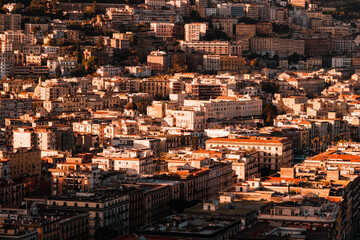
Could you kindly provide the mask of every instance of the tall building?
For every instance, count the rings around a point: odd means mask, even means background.
[[[21,15],[19,14],[0,14],[0,31],[3,32],[9,30],[21,30]]]
[[[169,69],[170,65],[170,55],[163,51],[152,51],[147,57],[147,65],[151,67],[151,71],[165,71]]]
[[[189,24],[185,24],[184,29],[185,27],[185,41],[200,41],[201,39],[201,38],[205,37],[207,29],[208,29],[208,24],[206,23],[191,23]]]
[[[78,211],[84,211],[89,213],[89,239],[94,239],[97,230],[103,228],[114,230],[122,234],[128,233],[129,229],[129,195],[115,189],[109,190],[103,190],[99,189],[99,190],[91,192],[88,191],[50,197],[47,201],[48,208],[59,210],[66,208],[67,210]]]
[[[39,150],[20,148],[10,152],[0,152],[0,156],[5,159],[7,159],[10,164],[11,171],[11,175],[12,179],[21,177],[22,176],[29,176],[36,175],[39,179],[41,175],[41,157],[40,152]]]
[[[51,192],[53,196],[60,195],[64,193],[71,192],[85,191],[91,189],[98,186],[100,182],[99,178],[100,178],[102,170],[98,168],[98,164],[85,162],[80,158],[67,158],[65,163],[58,163],[54,169],[49,169],[52,176]]]

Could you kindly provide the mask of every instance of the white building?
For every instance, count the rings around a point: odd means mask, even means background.
[[[219,71],[220,69],[220,55],[203,55],[203,66],[204,70],[209,71]]]
[[[110,64],[102,66],[101,66],[97,69],[97,73],[101,76],[103,77],[107,76],[111,76],[118,75],[121,73],[121,67],[117,66],[109,65]]]
[[[126,66],[125,69],[129,71],[130,74],[136,77],[146,77],[151,76],[151,67],[149,66]]]
[[[202,131],[205,127],[206,122],[205,121],[205,113],[202,111],[190,109],[188,110],[180,110],[170,109],[172,110],[167,110],[166,115],[166,116],[163,120],[163,121],[162,125],[166,127],[178,127],[194,131]]]
[[[208,28],[208,24],[206,23],[192,23],[188,24],[185,24],[184,28],[185,30],[185,41],[198,41],[202,38],[200,37],[204,37]]]

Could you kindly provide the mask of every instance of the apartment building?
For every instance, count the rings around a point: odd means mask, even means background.
[[[199,108],[205,112],[205,117],[206,121],[214,120],[218,120],[220,121],[224,119],[243,118],[256,116],[260,116],[262,113],[262,101],[257,98],[242,98],[228,97],[220,96],[215,99],[205,100],[184,100],[184,106],[187,107]]]
[[[150,30],[154,33],[155,37],[165,39],[169,39],[173,37],[174,36],[174,32],[175,24],[173,23],[159,23],[155,22],[150,24]]]
[[[309,3],[310,5],[310,0],[291,0],[290,3],[292,6],[296,7],[300,7],[305,8]]]
[[[201,100],[208,100],[211,98],[215,98],[220,96],[223,95],[223,90],[224,90],[222,85],[218,83],[208,82],[203,82],[196,80],[195,79],[192,83],[186,84],[185,85],[185,91],[190,95],[192,99]]]
[[[6,159],[10,165],[10,170],[11,178],[14,179],[27,175],[33,176],[37,176],[39,180],[41,176],[41,158],[40,151],[38,150],[27,148],[19,148],[9,152],[3,152],[5,151],[0,152],[1,159]]]
[[[229,38],[233,38],[234,32],[234,26],[237,22],[237,19],[235,18],[212,18],[212,22],[214,27],[220,30],[226,34]]]
[[[5,122],[5,118],[19,118],[21,115],[30,113],[32,110],[32,100],[27,98],[20,98],[22,99],[13,98],[9,99],[4,98],[0,99],[0,119],[2,126]]]
[[[2,42],[1,47],[1,52],[4,52],[16,50],[21,50],[22,44],[35,44],[36,42],[35,36],[32,34],[24,33],[23,31],[19,30],[15,31],[13,30],[9,30],[0,34],[0,38]]]
[[[230,43],[227,41],[192,41],[190,42],[180,41],[180,46],[183,51],[188,52],[195,52],[204,54],[223,55],[229,55],[230,53]]]
[[[0,31],[3,32],[9,30],[18,31],[16,30],[21,30],[21,14],[0,14]]]
[[[147,5],[154,7],[162,7],[166,5],[166,1],[164,0],[146,0],[145,3]]]
[[[238,56],[229,56],[221,55],[220,58],[220,71],[237,71],[241,70],[245,68],[245,58]]]
[[[126,66],[125,69],[129,71],[129,73],[136,77],[147,77],[151,76],[151,67],[147,66]]]
[[[53,196],[47,199],[47,205],[50,209],[59,210],[63,209],[65,205],[67,210],[76,211],[84,211],[89,213],[89,239],[95,239],[95,234],[98,229],[107,228],[120,232],[122,234],[128,233],[129,229],[129,195],[115,189],[109,190],[98,189],[98,190],[64,194],[63,195]]]
[[[53,196],[60,195],[64,193],[71,192],[85,191],[96,187],[100,185],[100,178],[102,174],[102,170],[98,168],[98,164],[94,164],[86,162],[81,158],[67,158],[65,163],[57,163],[55,168],[48,170],[51,174],[51,193]]]
[[[150,66],[152,71],[159,72],[168,70],[170,67],[170,58],[169,54],[163,51],[152,51],[147,57],[147,65]]]
[[[171,109],[166,112],[166,116],[167,117],[163,118],[162,124],[165,128],[166,126],[171,127],[175,127],[182,128],[194,131],[202,131],[205,127],[205,114],[203,111],[193,110],[185,110],[187,109],[181,110]]]
[[[110,169],[117,171],[125,171],[126,175],[131,176],[137,175],[138,176],[142,176],[149,175],[153,174],[154,170],[153,159],[153,153],[150,151],[146,151],[142,152],[140,151],[128,150],[129,157],[124,155],[119,157],[109,157],[100,155],[92,160],[93,163],[103,164],[104,162],[108,162]]]
[[[106,14],[111,22],[115,23],[113,24],[125,25],[125,26],[134,24],[134,15],[132,12],[125,9],[115,8],[108,8]]]
[[[280,38],[273,38],[255,37],[250,40],[250,50],[256,52],[264,54],[267,53],[274,54],[276,53],[282,55],[291,55],[294,53],[296,53],[300,55],[304,55],[305,51],[305,41],[303,40]]]
[[[138,90],[143,93],[147,93],[151,96],[159,95],[164,97],[169,95],[170,93],[170,81],[156,78],[154,79],[149,78],[145,79],[142,79],[138,81],[137,82],[138,86]]]
[[[208,24],[206,23],[188,23],[190,24],[185,24],[184,28],[185,30],[185,41],[189,42],[194,41],[199,41],[204,37],[205,37],[207,29],[208,29]]]
[[[236,39],[240,39],[245,36],[246,37],[252,37],[256,35],[257,31],[257,25],[253,24],[250,24],[240,23],[235,25]]]
[[[286,89],[289,87],[291,87],[295,89],[305,91],[309,93],[313,93],[315,94],[320,92],[324,89],[325,85],[325,83],[324,79],[315,77],[310,77],[306,78],[292,78],[286,79],[282,81],[278,81],[281,89]]]
[[[38,126],[33,128],[29,127],[20,127],[13,130],[13,148],[33,148],[43,150],[68,150],[72,149],[74,143],[73,134],[70,126],[61,126],[57,127],[47,126]]]
[[[63,81],[52,81],[50,80],[43,83],[40,80],[38,85],[35,89],[34,94],[35,97],[41,100],[54,100],[60,97],[65,96],[69,96],[67,95],[73,96],[75,95],[77,88],[72,87],[70,83]]]
[[[206,149],[228,148],[235,150],[250,150],[254,149],[259,151],[259,169],[266,168],[272,170],[278,170],[282,167],[292,166],[293,160],[293,156],[292,141],[286,138],[282,138],[272,137],[268,138],[264,137],[239,137],[237,138],[213,138],[206,141]]]

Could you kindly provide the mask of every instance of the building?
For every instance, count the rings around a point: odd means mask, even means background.
[[[11,152],[1,152],[1,156],[3,159],[7,159],[10,165],[10,173],[12,179],[18,178],[24,176],[36,176],[39,180],[41,176],[41,155],[39,150],[22,148],[18,148],[20,149],[15,149]]]
[[[126,234],[129,230],[129,195],[115,189],[111,190],[103,190],[99,189],[96,191],[88,191],[55,196],[48,198],[47,201],[47,205],[50,209],[59,210],[63,209],[64,207],[68,210],[75,211],[84,211],[89,213],[89,239],[94,239],[97,229],[106,228],[114,230],[118,232],[118,234]]]
[[[128,70],[130,74],[136,77],[147,77],[151,76],[151,67],[147,66],[127,66],[126,65],[125,70]]]
[[[173,23],[159,23],[155,22],[150,24],[150,30],[154,33],[155,37],[165,39],[170,39],[173,37],[174,33],[175,24]]]
[[[57,163],[55,168],[49,169],[49,171],[51,174],[51,187],[52,191],[51,194],[55,196],[61,194],[74,192],[85,191],[92,189],[96,187],[103,186],[115,182],[121,176],[116,173],[110,174],[100,169],[98,163],[92,163],[84,157],[80,158],[74,158],[66,158],[66,161],[61,163]]]
[[[257,25],[253,24],[249,24],[239,23],[238,25],[237,23],[235,27],[236,39],[241,39],[243,37],[252,37],[256,35],[257,31]]]
[[[270,54],[274,54],[276,53],[280,55],[284,55],[286,56],[291,55],[294,53],[296,53],[300,55],[304,55],[305,51],[305,42],[304,40],[300,40],[289,38],[284,38],[264,37],[255,37],[250,39],[250,50],[257,53],[264,54],[268,53]]]
[[[208,24],[206,23],[188,23],[190,24],[185,24],[184,28],[185,30],[185,41],[198,41],[202,40],[203,37],[205,37],[207,29],[208,29]]]
[[[0,17],[0,31],[3,32],[9,30],[18,31],[16,30],[21,30],[21,14],[1,14]]]
[[[259,169],[267,168],[271,170],[278,170],[282,167],[287,167],[292,165],[293,161],[293,156],[292,141],[286,138],[282,138],[272,137],[268,138],[264,137],[240,137],[236,138],[213,138],[206,141],[206,149],[228,148],[234,150],[251,150],[253,149],[259,151]]]
[[[188,52],[193,52],[205,54],[222,55],[229,55],[230,53],[230,43],[227,41],[190,41],[188,42],[184,41],[180,41],[180,46],[183,51]]]
[[[170,67],[170,58],[169,54],[163,51],[152,51],[147,57],[147,64],[151,69],[151,71],[160,72],[168,70]]]
[[[31,105],[32,100],[27,98],[1,98],[0,101],[0,124],[3,125],[5,124],[5,118],[9,118],[18,119],[21,115],[25,114],[29,114],[32,110],[32,103]]]
[[[34,205],[29,210],[30,214],[15,214],[8,210],[8,216],[13,218],[12,219],[8,218],[2,219],[2,228],[5,229],[7,228],[12,229],[12,228],[19,229],[25,232],[33,231],[37,232],[35,238],[22,238],[10,237],[7,239],[21,239],[25,240],[40,239],[44,240],[47,239],[57,239],[62,240],[69,239],[80,240],[89,238],[89,214],[82,212],[75,212],[62,209],[58,211],[46,209],[43,205]]]

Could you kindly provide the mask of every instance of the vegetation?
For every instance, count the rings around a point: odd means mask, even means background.
[[[278,92],[279,90],[279,85],[273,81],[264,81],[262,83],[261,82],[262,90],[268,93],[274,94]]]
[[[265,122],[266,125],[272,125],[274,120],[277,116],[278,115],[278,111],[276,107],[274,105],[270,104],[268,104],[263,110],[263,118]]]

